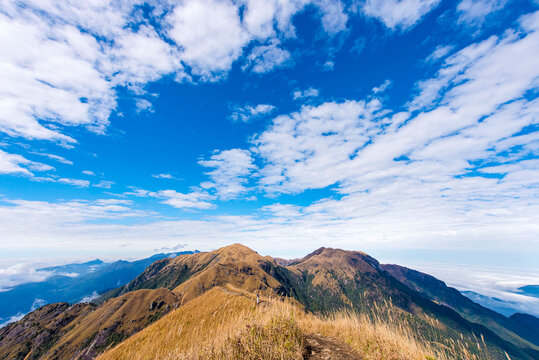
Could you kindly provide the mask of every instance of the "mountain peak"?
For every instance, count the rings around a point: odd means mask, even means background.
[[[220,248],[214,251],[220,252],[227,251],[243,252],[254,253],[255,251],[244,245],[239,243],[233,243],[235,244],[228,245]]]

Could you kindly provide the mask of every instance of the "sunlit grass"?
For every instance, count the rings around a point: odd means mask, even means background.
[[[471,349],[470,341],[465,341],[465,337],[456,340],[444,338],[442,331],[436,339],[436,332],[439,325],[435,319],[425,319],[429,324],[429,339],[412,328],[401,310],[393,308],[388,303],[361,313],[349,310],[344,310],[323,316],[317,316],[305,312],[297,303],[279,298],[263,298],[262,304],[256,305],[254,296],[236,289],[215,288],[198,298],[191,301],[99,357],[99,359],[131,359],[136,360],[149,359],[186,360],[273,359],[302,359],[305,351],[304,336],[313,333],[334,338],[346,343],[365,359],[402,359],[441,360],[458,359],[481,360],[490,358],[486,344],[480,335],[473,341],[477,349]]]

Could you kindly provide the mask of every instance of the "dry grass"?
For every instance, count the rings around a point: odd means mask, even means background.
[[[233,360],[241,359],[244,360],[299,360],[303,359],[305,345],[304,347],[303,333],[298,326],[293,317],[289,316],[278,315],[271,318],[264,324],[259,324],[249,325],[242,331],[229,337],[221,343],[214,344],[211,346],[202,347],[198,350],[194,349],[188,352],[177,352],[169,354],[165,360]]]
[[[410,327],[406,320],[396,315],[390,316],[382,316],[370,314],[362,314],[351,311],[342,311],[322,317],[308,316],[298,318],[299,328],[305,329],[344,341],[365,358],[375,360],[427,359],[448,360],[452,359],[475,360],[490,359],[491,357],[483,350],[474,355],[468,348],[464,341],[455,342],[446,338],[440,333],[437,341],[429,341]]]
[[[348,344],[366,359],[385,360],[417,359],[426,360],[430,359],[443,360],[455,359],[474,360],[490,358],[486,352],[484,342],[479,338],[476,345],[482,350],[479,355],[472,354],[468,348],[468,342],[443,339],[431,343],[411,328],[408,322],[397,312],[386,311],[383,315],[372,312],[368,314],[344,311],[322,317],[306,313],[294,303],[275,299],[264,298],[262,303],[256,306],[254,296],[238,290],[214,288],[169,314],[162,319],[102,355],[99,359],[118,359],[211,360],[247,359],[258,360],[291,360],[302,359],[304,334],[314,333],[338,339]],[[434,321],[431,328],[437,327]]]

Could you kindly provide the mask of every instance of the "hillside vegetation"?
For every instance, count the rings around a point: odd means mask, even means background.
[[[311,356],[306,339],[311,334],[337,339],[352,348],[358,358],[375,359],[490,359],[484,340],[480,338],[472,340],[476,349],[468,350],[468,343],[461,341],[449,341],[446,346],[440,342],[430,342],[410,328],[405,321],[376,309],[368,315],[350,311],[342,311],[324,316],[316,316],[306,312],[294,302],[275,298],[263,298],[258,306],[253,295],[237,289],[214,288],[188,304],[172,312],[147,328],[100,356],[98,360],[131,359],[141,360],[160,359],[176,360],[183,359],[301,359]]]

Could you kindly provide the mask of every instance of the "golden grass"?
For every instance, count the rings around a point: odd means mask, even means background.
[[[468,348],[468,342],[454,341],[440,338],[438,342],[430,342],[411,328],[409,324],[398,312],[372,313],[367,314],[348,311],[343,311],[322,317],[307,313],[295,303],[280,299],[262,298],[263,302],[257,306],[253,295],[234,289],[214,288],[167,315],[163,318],[100,356],[99,360],[114,359],[143,360],[148,359],[181,360],[220,360],[245,359],[292,360],[301,359],[304,350],[303,335],[313,333],[338,339],[348,344],[363,358],[377,360],[427,359],[446,360],[453,359],[476,360],[489,358],[484,341],[478,338],[477,345],[482,351],[480,356],[472,354]],[[433,320],[433,329],[437,325]]]
[[[263,324],[258,324],[248,325],[245,329],[238,333],[227,338],[222,343],[215,343],[211,346],[205,346],[198,349],[192,349],[187,352],[178,352],[170,353],[164,360],[281,360],[285,359],[290,360],[299,360],[303,359],[305,347],[303,333],[292,316],[285,316],[279,315],[271,318]]]

